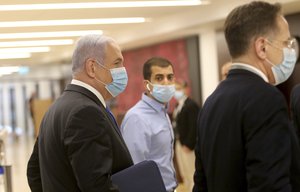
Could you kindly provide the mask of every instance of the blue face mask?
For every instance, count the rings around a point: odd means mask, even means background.
[[[283,48],[283,62],[277,65],[273,64],[271,61],[267,60],[272,66],[272,71],[275,78],[275,85],[277,85],[285,81],[289,78],[293,71],[297,58],[296,54],[295,49],[289,48]]]
[[[151,84],[150,81],[148,85],[147,83],[147,87],[150,92],[151,95],[157,100],[162,103],[166,103],[170,101],[170,99],[174,96],[175,90],[175,85],[167,85]],[[151,92],[149,86],[150,83],[153,87],[153,89]]]
[[[177,101],[183,98],[184,96],[184,92],[182,91],[177,91],[176,89],[174,96],[174,97]]]
[[[128,79],[127,73],[125,67],[116,68],[110,69],[108,69],[102,65],[97,62],[97,63],[105,69],[109,70],[111,74],[113,80],[111,83],[107,84],[95,78],[95,80],[105,85],[105,87],[110,94],[114,97],[115,97],[124,91],[127,85]]]

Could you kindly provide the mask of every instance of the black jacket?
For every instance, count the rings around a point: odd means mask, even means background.
[[[35,144],[33,152],[28,163],[27,172],[28,182],[32,191],[41,192],[39,191],[50,192],[61,191],[84,192],[101,192],[118,191],[111,183],[111,175],[132,165],[133,163],[129,152],[123,140],[117,127],[97,97],[90,91],[80,86],[69,84],[60,98],[58,98],[45,115],[42,121],[38,138]]]
[[[286,102],[283,96],[277,88],[267,83],[259,76],[249,71],[238,69],[234,69],[229,72],[227,79],[220,83],[214,92],[206,101],[199,115],[197,131],[196,158],[195,186],[193,192],[276,192],[300,192],[300,151],[295,134],[290,124]]]
[[[298,136],[298,140],[300,140],[300,83],[299,85],[295,86],[292,91],[291,93],[291,97],[290,99],[291,103],[291,107],[293,122],[294,126]]]
[[[196,134],[197,118],[200,108],[197,103],[188,97],[184,102],[184,103],[180,112],[179,111],[176,117],[176,126],[175,128],[179,138],[179,140],[181,144],[186,146],[190,149],[193,150],[195,146],[196,140]]]

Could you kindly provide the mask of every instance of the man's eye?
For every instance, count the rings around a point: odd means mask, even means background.
[[[157,77],[156,80],[160,81],[164,78],[161,77]]]

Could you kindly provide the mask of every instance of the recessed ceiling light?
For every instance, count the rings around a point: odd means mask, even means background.
[[[0,33],[0,39],[9,39],[26,38],[37,38],[56,37],[72,37],[81,36],[89,34],[103,34],[103,31],[101,30],[86,30],[84,31],[64,31],[46,32],[38,32],[20,33]]]
[[[21,47],[38,46],[42,46],[59,45],[70,45],[74,43],[75,42],[71,39],[62,39],[60,40],[45,40],[27,41],[14,41],[4,42],[0,42],[0,47]]]
[[[146,19],[142,17],[134,17],[130,18],[108,18],[102,19],[104,18],[90,19],[80,19],[60,20],[44,20],[24,21],[18,21],[4,22],[0,22],[0,28],[15,27],[22,27],[43,26],[57,26],[78,25],[89,25],[96,24],[94,25],[107,24],[114,24],[135,23],[142,23],[146,21]]]
[[[29,53],[14,53],[10,54],[6,53],[0,53],[0,58],[1,60],[6,59],[16,59],[23,58],[27,58],[31,57],[31,54]]]
[[[100,8],[110,8],[143,7],[154,7],[175,6],[194,6],[204,4],[208,4],[209,2],[210,1],[192,0],[172,0],[168,1],[130,1],[108,2],[94,2],[72,3],[61,3],[39,4],[28,4],[6,5],[1,5],[0,7],[0,11],[10,11],[31,10],[43,10],[64,9],[79,9]]]
[[[50,47],[27,47],[25,48],[0,48],[0,54],[7,53],[14,53],[27,52],[31,53],[44,52],[48,52],[50,51]]]

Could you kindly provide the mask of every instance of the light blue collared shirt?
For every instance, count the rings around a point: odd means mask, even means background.
[[[173,165],[173,153],[174,135],[166,107],[162,104],[144,94],[143,94],[141,100],[127,112],[122,123],[121,128],[121,132],[129,150],[135,164],[142,161],[147,160],[154,160],[157,164],[161,173],[167,191],[171,191],[175,189],[177,185],[174,166]]]

